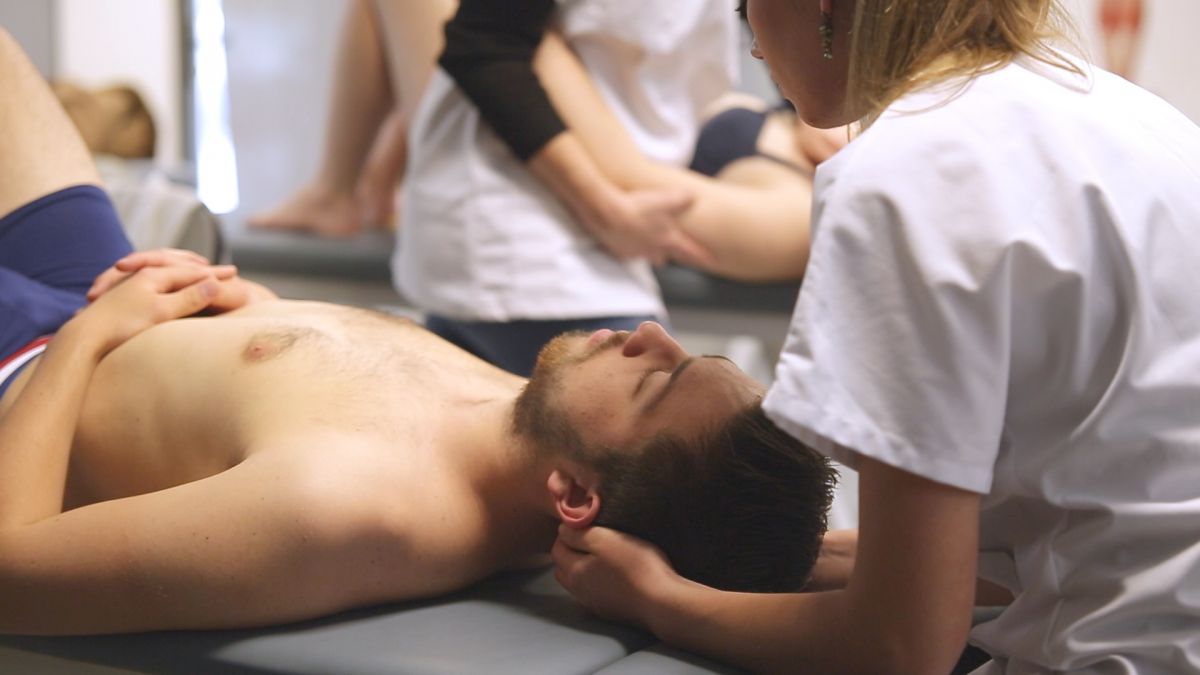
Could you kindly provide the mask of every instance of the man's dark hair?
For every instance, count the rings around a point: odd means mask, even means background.
[[[600,475],[601,508],[595,523],[651,541],[662,549],[677,572],[690,579],[721,590],[753,592],[789,592],[801,590],[810,578],[827,526],[827,514],[837,474],[825,457],[790,436],[768,419],[759,403],[740,413],[722,427],[690,442],[671,435],[662,435],[649,442],[642,453],[606,452],[591,462]]]

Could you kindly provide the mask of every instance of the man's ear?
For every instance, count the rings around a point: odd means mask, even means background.
[[[548,479],[547,486],[555,501],[556,510],[561,522],[571,528],[582,529],[589,527],[594,521],[600,509],[600,498],[595,488],[595,481],[588,479],[580,479],[579,474],[563,469],[555,469]]]

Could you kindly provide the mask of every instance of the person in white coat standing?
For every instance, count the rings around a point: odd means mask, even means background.
[[[407,175],[403,188],[400,240],[393,261],[393,276],[402,295],[426,313],[429,330],[490,361],[516,373],[529,373],[541,345],[567,330],[633,330],[645,320],[665,318],[665,309],[650,266],[684,245],[677,219],[692,203],[689,193],[676,189],[624,190],[607,178],[551,102],[533,69],[533,57],[547,30],[556,29],[587,70],[606,103],[641,150],[651,160],[685,167],[691,156],[705,108],[733,88],[737,73],[737,22],[732,0],[640,0],[464,0],[446,27],[446,46],[411,123]]]

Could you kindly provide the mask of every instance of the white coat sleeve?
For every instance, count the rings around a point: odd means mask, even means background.
[[[994,463],[1003,441],[1010,355],[1010,250],[1004,239],[1005,220],[1011,212],[989,174],[995,171],[973,155],[969,147],[925,145],[909,138],[888,149],[897,133],[861,138],[865,145],[835,159],[820,180],[815,216],[817,225],[810,263],[775,380],[764,404],[769,415],[788,432],[852,468],[861,454],[941,483],[980,493],[989,492]]]

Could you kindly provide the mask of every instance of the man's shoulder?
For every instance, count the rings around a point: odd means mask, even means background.
[[[252,451],[246,461],[271,466],[271,473],[277,476],[277,484],[271,487],[278,494],[289,496],[302,504],[308,504],[339,517],[354,517],[355,511],[378,512],[383,495],[382,486],[404,478],[405,472],[396,470],[394,456],[398,451],[381,438],[369,433],[321,428],[317,425],[306,425],[274,436]]]
[[[480,550],[480,517],[472,507],[477,502],[416,460],[406,461],[401,451],[369,435],[316,434],[303,446],[272,448],[247,459],[272,464],[278,484],[268,487],[277,494],[279,507],[289,511],[314,558],[335,566],[338,574],[356,573],[379,601],[409,598],[457,590],[495,570]]]
[[[477,518],[474,495],[417,448],[399,448],[384,438],[369,434],[311,431],[302,442],[280,444],[255,454],[249,461],[271,462],[279,479],[275,489],[314,532],[342,541],[369,541],[401,553],[412,547],[444,549],[467,546],[461,542],[470,538]]]

